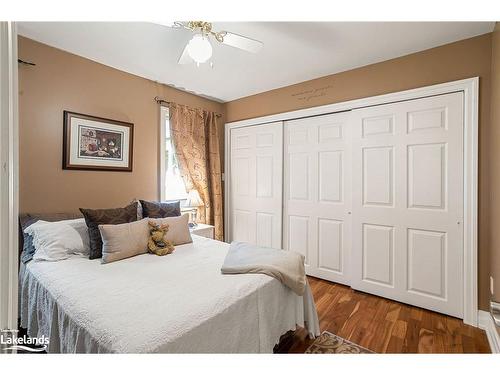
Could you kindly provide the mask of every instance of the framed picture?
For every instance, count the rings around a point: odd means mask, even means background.
[[[113,120],[82,114],[66,111],[64,111],[63,148],[63,169],[93,170],[110,171],[132,171],[133,149],[133,124],[125,122]]]

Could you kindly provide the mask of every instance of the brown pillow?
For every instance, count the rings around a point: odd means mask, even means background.
[[[108,263],[127,258],[142,254],[147,253],[148,249],[149,229],[148,223],[149,219],[143,219],[135,222],[120,224],[109,224],[99,225],[99,228],[103,243],[102,250],[102,263]]]
[[[96,259],[102,257],[102,238],[98,226],[102,224],[122,224],[137,221],[137,204],[135,202],[123,208],[103,209],[80,209],[85,219],[88,228],[90,241],[90,252],[89,259]]]
[[[165,224],[169,225],[168,231],[166,235],[166,240],[172,241],[175,246],[193,242],[192,239],[188,224],[189,220],[189,214],[185,214],[181,216],[164,218],[152,219],[148,220],[160,225]]]
[[[181,213],[180,208],[180,201],[164,202],[155,202],[140,200],[141,206],[142,204],[143,217],[156,218],[162,218],[176,216],[180,216]]]

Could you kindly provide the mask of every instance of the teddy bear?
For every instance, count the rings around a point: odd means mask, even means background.
[[[158,225],[153,221],[148,221],[150,234],[148,242],[148,248],[149,252],[161,256],[166,255],[172,253],[174,249],[174,245],[171,241],[166,239],[166,236],[169,229],[169,225],[167,224]]]

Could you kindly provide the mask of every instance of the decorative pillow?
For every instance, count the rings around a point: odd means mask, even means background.
[[[40,220],[51,222],[81,218],[81,214],[71,213],[24,213],[19,216],[19,245],[21,252],[20,260],[24,263],[31,261],[36,250],[33,244],[33,240],[32,236],[24,232],[25,229],[32,224]],[[85,229],[86,237],[88,237],[87,229],[85,224]]]
[[[177,216],[181,216],[180,205],[180,201],[164,202],[152,202],[148,201],[140,200],[141,206],[142,204],[143,217],[156,218],[161,218]]]
[[[166,239],[172,242],[175,246],[180,245],[187,243],[191,243],[192,239],[188,224],[189,220],[189,214],[183,214],[185,215],[174,217],[163,218],[155,219],[150,219],[149,222],[154,223],[161,226],[168,223],[168,231],[166,235]]]
[[[137,203],[133,203],[123,208],[103,209],[84,209],[80,208],[80,210],[84,216],[88,229],[90,240],[90,253],[89,258],[92,259],[102,258],[102,238],[98,226],[102,224],[122,224],[137,221]]]
[[[23,248],[20,259],[21,259],[22,263],[27,263],[31,260],[32,260],[36,250],[33,244],[33,238],[32,236],[25,233],[23,236],[24,236],[23,244]]]
[[[118,224],[114,225],[110,224],[98,225],[103,242],[102,249],[102,263],[108,263],[127,258],[142,254],[147,253],[148,249],[148,242],[149,234],[148,219],[143,219],[138,221],[122,224]]]
[[[143,218],[143,211],[141,201],[135,198],[131,201],[131,204],[136,203],[137,203],[137,220],[142,220]]]
[[[21,234],[19,238],[20,244],[22,247],[21,257],[20,258],[23,263],[29,262],[33,257],[36,251],[36,250],[33,244],[33,237],[25,232],[26,228],[35,223],[40,219],[36,218],[28,217],[21,218],[20,216],[20,221],[19,225],[20,225]]]
[[[89,239],[86,225],[84,219],[74,219],[55,222],[50,222],[39,220],[29,226],[25,229],[25,233],[31,237],[32,244],[35,249],[33,256],[33,260],[39,260],[56,261],[69,258],[72,254],[89,255]]]
[[[174,245],[173,242],[167,239],[167,233],[169,229],[169,224],[159,224],[152,220],[148,220],[149,229],[149,233],[148,248],[149,252],[161,256],[166,255],[172,253],[174,249]]]

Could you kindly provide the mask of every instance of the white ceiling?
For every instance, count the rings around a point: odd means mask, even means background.
[[[227,101],[389,59],[493,31],[494,22],[381,23],[325,22],[214,22],[214,30],[227,30],[265,42],[259,54],[252,54],[234,48],[213,43],[214,48],[213,57],[214,67],[210,68],[207,63],[197,68],[194,64],[178,65],[177,60],[190,36],[189,30],[173,29],[153,23],[111,22],[20,22],[18,34],[127,72],[221,101]],[[19,56],[29,61],[30,56]]]

